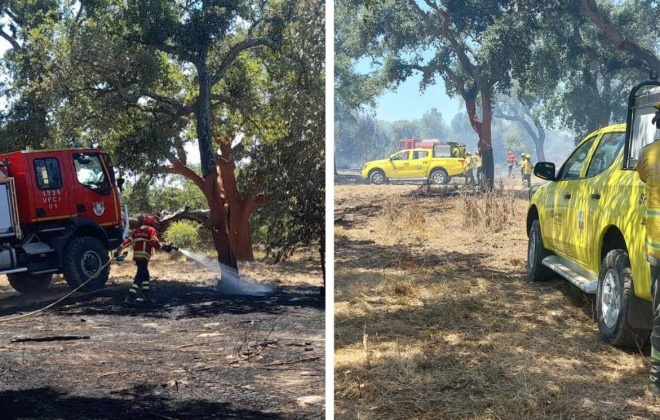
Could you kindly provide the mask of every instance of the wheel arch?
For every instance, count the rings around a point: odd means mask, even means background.
[[[601,241],[599,261],[602,261],[609,252],[615,249],[621,249],[628,253],[628,249],[623,233],[615,226],[610,224],[602,234],[602,241]]]
[[[449,173],[447,169],[445,167],[438,165],[439,166],[434,166],[430,168],[429,173],[430,174],[431,174],[436,171],[440,170],[445,172],[447,174]]]
[[[635,282],[633,277],[631,284],[631,300],[628,313],[628,321],[632,327],[640,329],[650,330],[653,325],[653,310],[651,302],[638,297],[635,291]],[[612,225],[607,227],[602,237],[602,243],[600,253],[600,261],[602,261],[609,252],[615,249],[621,249],[628,253],[628,248],[623,234],[618,227]]]
[[[537,209],[536,205],[532,205],[529,209],[527,214],[526,227],[526,231],[528,238],[530,233],[530,232],[532,224],[535,220],[540,220],[539,215],[538,209]]]
[[[66,230],[66,234],[58,237],[55,246],[56,251],[57,249],[58,267],[61,269],[63,265],[64,249],[69,241],[78,237],[85,236],[95,237],[101,241],[106,249],[111,249],[110,241],[107,234],[104,229],[93,220],[85,218],[78,218],[76,219],[72,219],[70,228]]]
[[[367,180],[370,180],[371,177],[374,172],[381,172],[386,179],[387,179],[387,175],[384,169],[383,169],[379,167],[374,167],[369,170],[367,174]]]

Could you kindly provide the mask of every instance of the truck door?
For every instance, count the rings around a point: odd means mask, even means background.
[[[551,232],[553,247],[560,253],[571,255],[570,251],[578,237],[577,233],[580,221],[578,217],[577,204],[584,184],[583,180],[587,159],[596,139],[595,135],[580,145],[566,161],[560,170],[557,181],[553,183],[554,188],[548,195],[546,205],[552,205],[553,210],[551,219],[552,223],[551,230],[545,232]]]
[[[584,181],[584,187],[580,191],[577,203],[578,221],[578,236],[580,240],[576,242],[574,252],[579,263],[586,267],[598,267],[600,263],[600,254],[593,245],[599,243],[599,236],[601,231],[600,220],[595,219],[595,215],[599,214],[604,210],[598,211],[599,204],[617,202],[617,196],[627,201],[631,195],[632,185],[625,185],[624,177],[617,176],[613,173],[618,169],[612,166],[619,156],[625,140],[625,132],[605,133],[599,141],[589,162]],[[639,186],[641,182],[637,177],[633,176],[631,181]],[[630,203],[626,202],[619,208],[634,208]]]
[[[419,178],[428,176],[429,166],[431,161],[430,156],[431,150],[426,150],[422,151],[413,151],[410,163],[406,170],[405,177],[410,178]]]
[[[86,217],[92,219],[102,226],[113,226],[119,223],[120,218],[118,201],[111,175],[105,162],[100,153],[81,151],[71,151],[69,157],[69,164],[74,175],[75,195],[74,207],[79,217]]]
[[[61,152],[33,153],[27,153],[27,181],[28,190],[32,196],[33,209],[29,219],[33,221],[45,221],[70,218],[75,212],[71,207],[71,203],[73,192],[66,178],[65,155]]]
[[[390,173],[386,173],[388,178],[404,178],[407,170],[410,165],[410,159],[409,159],[411,152],[407,150],[395,154],[390,157]]]

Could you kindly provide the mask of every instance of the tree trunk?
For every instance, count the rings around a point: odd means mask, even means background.
[[[204,185],[203,190],[210,208],[210,220],[213,240],[220,264],[238,270],[237,263],[229,242],[227,213],[225,209],[225,205],[222,181],[216,168],[215,158],[216,154],[213,146],[211,126],[211,83],[207,65],[207,51],[203,50],[195,63],[198,75],[199,91],[196,113],[197,120],[196,128],[200,152],[200,160]]]
[[[480,120],[476,112],[476,90],[467,94],[472,93],[472,95],[465,95],[466,101],[466,107],[469,119],[473,129],[478,135],[479,139],[477,147],[480,153],[482,160],[482,167],[483,173],[486,179],[487,187],[489,191],[493,189],[494,185],[494,163],[491,139],[491,131],[492,113],[490,103],[484,92],[481,92],[483,117],[483,120]]]
[[[207,188],[204,190],[210,209],[210,220],[212,235],[214,246],[218,255],[218,260],[221,265],[232,269],[238,272],[237,260],[231,248],[227,228],[227,216],[225,208],[224,196],[222,192],[220,179],[216,175],[215,179],[211,178],[205,179]]]
[[[235,174],[235,165],[233,152],[230,143],[230,139],[226,139],[220,145],[221,156],[216,157],[217,172],[220,174],[226,197],[229,208],[228,221],[229,241],[235,256],[238,260],[245,261],[254,261],[254,256],[252,246],[252,240],[250,224],[250,218],[252,214],[257,207],[265,202],[265,197],[262,193],[250,198],[243,198],[238,189]]]
[[[249,221],[252,211],[248,206],[246,201],[238,203],[230,203],[229,224],[229,240],[235,255],[238,260],[245,261],[254,261],[254,256],[252,246],[251,230]]]

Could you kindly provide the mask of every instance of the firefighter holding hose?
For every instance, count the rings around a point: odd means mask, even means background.
[[[171,252],[175,248],[170,244],[166,244],[159,241],[157,232],[155,228],[155,220],[153,216],[149,215],[144,215],[142,219],[142,225],[131,232],[131,233],[122,244],[121,249],[133,244],[133,259],[136,263],[137,269],[134,281],[123,303],[132,307],[138,300],[147,303],[153,302],[149,296],[150,288],[150,274],[148,268],[149,262],[154,250],[161,249],[167,252]],[[144,296],[138,298],[138,291]]]

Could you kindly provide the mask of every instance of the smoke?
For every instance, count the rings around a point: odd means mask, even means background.
[[[179,251],[188,258],[193,260],[203,265],[210,270],[220,274],[217,289],[219,293],[229,295],[256,296],[263,296],[273,293],[273,288],[269,286],[249,281],[245,279],[241,279],[237,271],[229,267],[185,249],[179,249]]]

